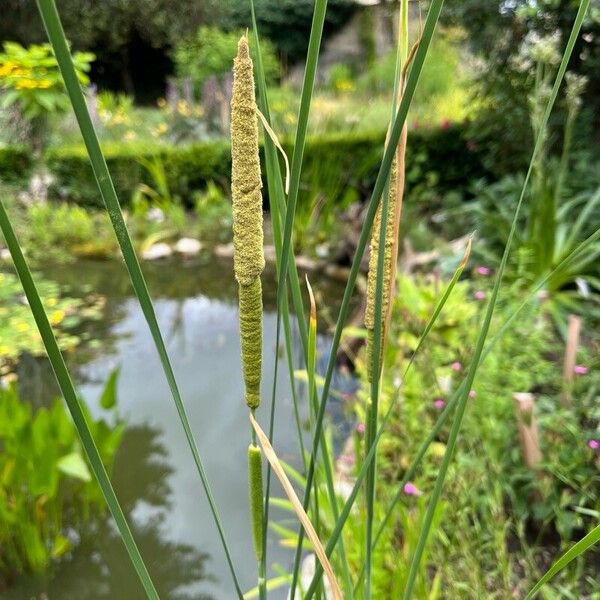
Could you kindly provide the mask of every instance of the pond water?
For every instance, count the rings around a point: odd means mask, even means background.
[[[68,359],[79,389],[94,414],[103,414],[97,400],[110,370],[120,368],[118,383],[118,411],[128,427],[115,462],[112,481],[132,525],[135,535],[162,599],[235,598],[225,560],[194,464],[147,327],[121,262],[82,262],[64,267],[46,267],[42,274],[59,282],[69,294],[78,294],[84,285],[107,298],[104,320],[90,324],[97,347],[84,349]],[[150,263],[143,266],[157,314],[196,439],[221,515],[243,590],[254,587],[257,573],[252,549],[247,500],[246,453],[250,433],[240,371],[236,286],[230,261],[202,255],[192,260]],[[19,579],[8,593],[14,599],[47,598],[65,600],[135,599],[145,597],[109,518],[83,525],[74,554],[47,575]],[[285,358],[282,352],[277,383],[276,435],[274,445],[280,457],[298,466],[299,452]],[[263,380],[263,404],[258,416],[266,428],[276,354],[275,284],[273,271],[267,269],[263,281],[265,296]],[[23,396],[41,405],[57,395],[57,388],[47,362],[29,359],[21,361],[19,377]],[[319,296],[318,303],[336,315],[344,284],[316,276],[312,284]],[[268,542],[268,561],[289,570],[293,553],[281,547],[272,532]],[[332,398],[333,421],[344,428],[341,401]],[[296,530],[296,522],[287,515],[275,513],[275,518]],[[327,335],[320,336],[321,345],[327,346]],[[274,495],[283,495],[276,481]],[[283,591],[269,597],[286,597]],[[322,322],[328,318],[324,309]]]

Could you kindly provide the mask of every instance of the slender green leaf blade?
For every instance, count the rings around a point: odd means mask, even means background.
[[[553,577],[570,563],[585,552],[600,540],[600,524],[588,533],[585,537],[580,540],[559,558],[533,587],[524,599],[529,600],[533,598],[540,589]]]

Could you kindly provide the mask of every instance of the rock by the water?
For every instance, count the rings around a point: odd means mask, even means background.
[[[165,243],[157,243],[144,250],[142,255],[145,260],[154,260],[166,258],[172,255],[172,251],[171,247]]]
[[[174,247],[175,251],[181,254],[188,255],[195,255],[199,253],[202,247],[201,242],[193,238],[182,238],[177,241]]]
[[[214,247],[214,254],[219,257],[224,258],[229,258],[233,257],[234,251],[234,247],[232,242],[228,244],[219,244]]]

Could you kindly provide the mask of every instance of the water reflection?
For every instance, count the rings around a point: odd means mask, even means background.
[[[173,542],[165,533],[165,519],[171,504],[171,489],[167,480],[173,470],[167,461],[168,454],[158,429],[146,426],[135,426],[127,429],[115,460],[113,482],[122,507],[132,527],[133,533],[161,597],[176,600],[215,599],[212,595],[199,592],[197,583],[211,579],[206,570],[208,555],[191,545]],[[68,559],[62,561],[50,576],[34,578],[23,578],[10,590],[11,598],[59,598],[63,600],[80,600],[84,598],[94,600],[141,599],[145,596],[114,526],[107,517],[85,522],[78,531],[80,538],[76,549]],[[146,519],[134,518],[140,509],[148,514]]]
[[[92,325],[97,346],[86,353],[67,356],[79,390],[94,414],[99,414],[98,399],[108,373],[117,366],[121,367],[118,389],[118,409],[129,429],[115,466],[114,482],[162,598],[210,598],[227,600],[235,594],[212,518],[149,332],[137,301],[132,296],[128,279],[121,262],[86,262],[47,269],[44,274],[72,292],[84,287],[107,297],[105,319]],[[200,257],[191,261],[143,265],[159,322],[204,463],[223,521],[243,590],[251,589],[256,583],[247,501],[246,450],[250,436],[241,378],[236,287],[230,262]],[[99,600],[144,597],[133,570],[109,520],[86,528],[73,558],[44,579],[22,582],[11,597],[25,600],[46,591],[49,598]],[[275,448],[282,459],[298,467],[300,460],[288,377],[284,359],[278,370]],[[264,279],[265,301],[263,379],[263,396],[269,405],[276,356],[275,275],[267,269]],[[55,382],[46,362],[23,360],[19,379],[39,405],[56,395]],[[336,306],[341,298],[341,285],[328,279],[315,280],[312,285],[321,295],[319,306]],[[281,547],[275,534],[268,537],[269,575],[275,575],[274,563],[290,568],[292,552]],[[344,402],[336,396],[330,406],[341,416]],[[267,421],[267,406],[259,411],[259,420]],[[282,590],[269,596],[274,599],[286,596]],[[285,516],[274,511],[274,519]],[[275,483],[275,495],[282,495]]]

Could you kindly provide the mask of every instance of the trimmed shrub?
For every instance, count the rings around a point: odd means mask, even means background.
[[[123,205],[127,204],[140,183],[152,184],[137,159],[158,156],[162,159],[172,195],[179,197],[185,203],[192,204],[194,192],[204,189],[210,180],[228,190],[230,175],[230,146],[227,139],[181,146],[158,146],[153,148],[131,145],[104,145],[103,149],[119,197]],[[384,132],[352,132],[311,137],[307,140],[299,202],[311,202],[318,195],[328,202],[338,204],[348,197],[361,198],[368,196],[376,178],[383,152]],[[452,190],[465,191],[473,180],[486,176],[481,154],[475,142],[465,138],[464,127],[455,125],[446,128],[413,130],[409,134],[407,157],[407,197],[426,196],[433,190],[437,195]],[[48,167],[56,178],[56,192],[63,197],[85,205],[102,205],[84,147],[60,147],[51,149],[45,154]],[[286,152],[291,159],[292,147],[288,140],[283,143]]]

